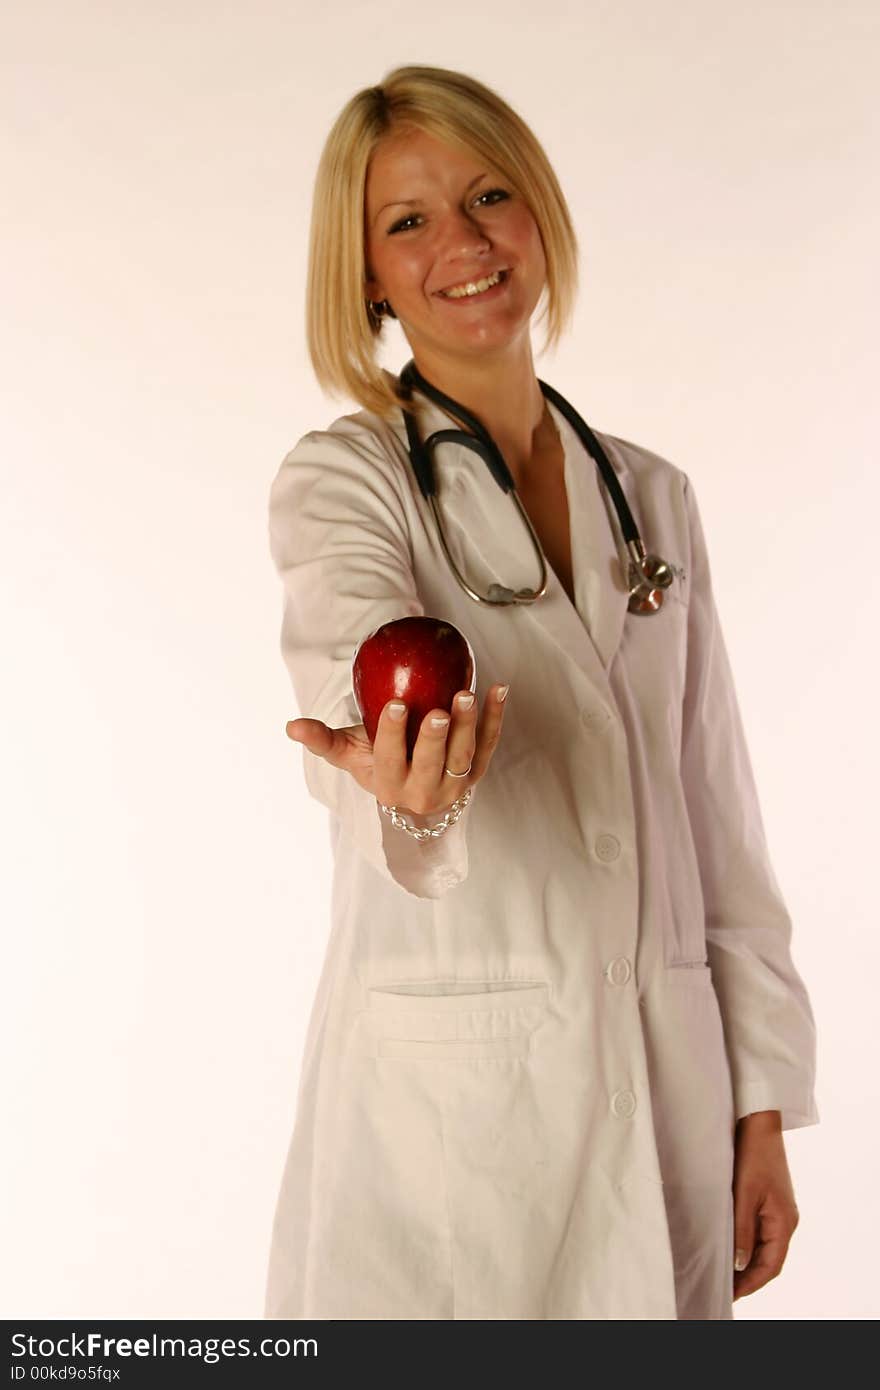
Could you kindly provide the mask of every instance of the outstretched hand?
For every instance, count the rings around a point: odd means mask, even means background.
[[[381,711],[374,745],[368,740],[364,723],[334,729],[315,718],[301,717],[288,722],[285,730],[290,739],[303,744],[311,753],[348,772],[360,786],[384,804],[396,805],[417,815],[443,814],[468,787],[475,786],[485,775],[500,737],[503,722],[505,686],[494,685],[488,693],[478,720],[476,695],[466,709],[459,702],[472,693],[460,690],[453,701],[452,713],[439,708],[430,711],[422,721],[410,763],[407,758],[406,737],[406,705],[398,719],[393,718],[393,707],[404,702],[390,700]],[[449,777],[444,764],[454,772],[464,772],[471,763],[468,777]],[[437,727],[432,720],[442,721]]]

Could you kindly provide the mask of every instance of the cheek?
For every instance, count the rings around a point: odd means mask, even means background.
[[[394,248],[394,253],[385,257],[383,267],[383,277],[387,285],[394,286],[398,294],[420,294],[429,273],[429,261],[423,250],[410,243]]]
[[[521,255],[545,271],[546,267],[543,245],[537,223],[527,208],[519,207],[512,219],[510,227],[510,237]]]

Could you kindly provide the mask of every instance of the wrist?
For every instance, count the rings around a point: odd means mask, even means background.
[[[473,788],[470,787],[460,794],[445,810],[422,816],[398,805],[390,805],[378,802],[381,811],[390,818],[395,827],[406,832],[422,841],[437,838],[457,822],[471,799]]]
[[[765,1110],[764,1111],[752,1112],[739,1118],[736,1125],[737,1133],[770,1133],[781,1132],[781,1110]]]
[[[438,819],[443,816],[448,808],[447,806],[435,812],[429,813],[418,813],[406,806],[398,804],[397,809],[400,814],[410,819],[415,826],[424,827],[428,827],[434,824]]]

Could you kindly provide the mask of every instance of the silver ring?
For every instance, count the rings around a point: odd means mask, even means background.
[[[464,772],[458,773],[451,771],[444,763],[444,772],[448,775],[457,778],[465,777],[470,773],[473,759],[471,759],[467,768]]]

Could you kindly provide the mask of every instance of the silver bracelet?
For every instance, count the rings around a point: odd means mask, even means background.
[[[417,827],[409,824],[397,806],[392,806],[379,802],[380,809],[391,818],[392,824],[397,828],[405,831],[420,841],[439,837],[452,825],[458,821],[472,796],[473,787],[469,787],[452,805],[437,824],[431,827]]]

